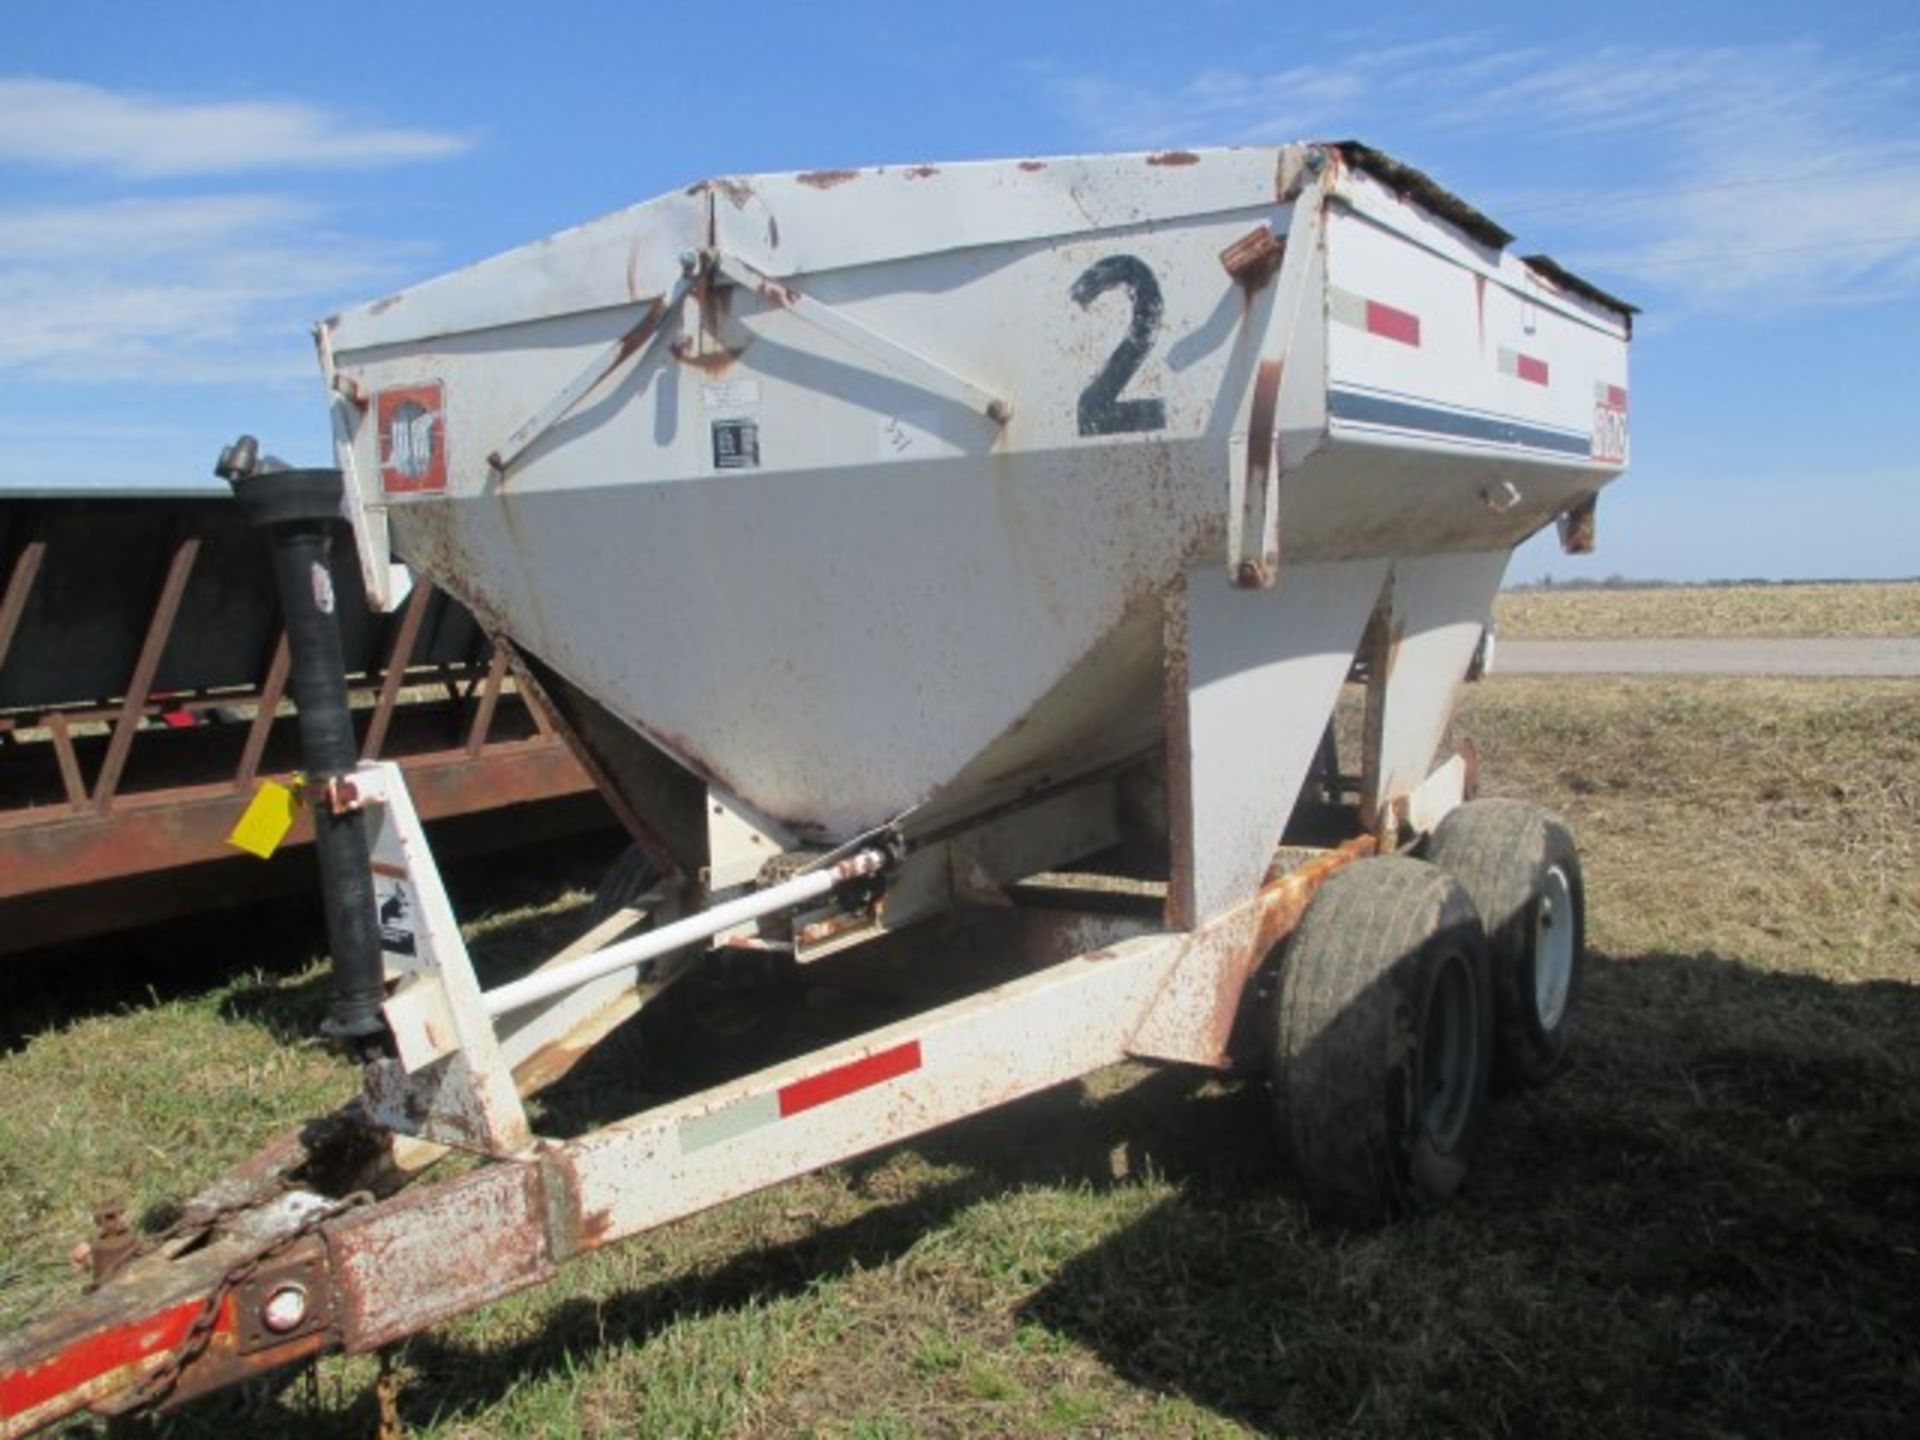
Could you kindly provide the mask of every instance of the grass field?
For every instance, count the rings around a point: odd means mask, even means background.
[[[1625,639],[1701,637],[1907,637],[1920,635],[1920,581],[1852,584],[1527,590],[1504,592],[1496,602],[1495,615],[1502,639]]]
[[[557,1282],[414,1340],[400,1353],[402,1411],[421,1435],[936,1436],[1910,1435],[1920,1410],[1920,736],[1920,686],[1885,683],[1496,680],[1469,690],[1461,726],[1481,744],[1488,790],[1540,798],[1568,815],[1584,845],[1592,909],[1583,1033],[1568,1071],[1546,1092],[1503,1100],[1470,1189],[1449,1209],[1379,1234],[1341,1234],[1308,1223],[1274,1154],[1261,1090],[1131,1066],[705,1215],[581,1263]],[[246,923],[137,940],[95,967],[13,979],[0,1077],[0,1328],[78,1287],[64,1257],[102,1193],[153,1206],[352,1086],[350,1074],[305,1039],[324,999],[310,932]],[[370,1362],[337,1362],[250,1412],[219,1400],[167,1423],[170,1433],[332,1435],[366,1423]],[[593,861],[514,879],[514,902],[477,927],[482,947],[534,948],[577,921]]]

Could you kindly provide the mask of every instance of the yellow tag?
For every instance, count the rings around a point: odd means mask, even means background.
[[[261,859],[270,858],[292,826],[299,812],[299,798],[296,790],[271,779],[260,783],[252,799],[227,838],[227,843]]]

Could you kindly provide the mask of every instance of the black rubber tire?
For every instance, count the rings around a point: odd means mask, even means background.
[[[1492,1012],[1486,948],[1480,922],[1464,889],[1440,868],[1412,858],[1390,857],[1357,862],[1330,878],[1317,893],[1284,950],[1269,1065],[1280,1131],[1310,1208],[1319,1218],[1368,1227],[1445,1201],[1461,1186],[1484,1129],[1492,1042]]]
[[[1561,1064],[1575,1025],[1582,991],[1585,943],[1583,883],[1578,853],[1568,826],[1541,806],[1517,800],[1487,799],[1468,802],[1449,814],[1425,845],[1424,856],[1461,881],[1480,912],[1487,935],[1495,1004],[1495,1080],[1505,1088],[1544,1084]],[[1542,901],[1555,867],[1561,872],[1572,915],[1561,917],[1572,926],[1571,952],[1563,981],[1548,980],[1548,997],[1541,994],[1538,948]]]

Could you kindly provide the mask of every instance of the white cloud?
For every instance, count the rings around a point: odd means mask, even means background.
[[[320,208],[309,202],[272,194],[237,194],[159,199],[132,199],[77,206],[45,206],[0,212],[0,264],[101,258],[115,261],[188,255],[239,234],[284,230],[316,220]]]
[[[326,212],[308,202],[260,194],[106,202],[89,206],[28,207],[0,211],[0,369],[36,380],[183,382],[275,381],[317,374],[305,334],[309,323],[342,298],[386,287],[402,263],[418,264],[419,251],[387,244],[352,243],[328,226]]]
[[[438,130],[382,128],[300,101],[184,101],[38,77],[0,78],[0,166],[95,172],[86,202],[0,205],[0,371],[29,381],[268,382],[315,374],[305,330],[313,318],[345,301],[391,285],[403,269],[419,270],[420,248],[344,231],[343,216],[316,199],[266,192],[130,195],[128,182],[179,181],[182,177],[380,166],[442,159],[469,148],[468,138]],[[61,179],[63,199],[75,193],[75,181]]]
[[[1577,270],[1632,293],[1661,295],[1663,308],[1770,308],[1877,300],[1920,293],[1920,131],[1912,57],[1888,52],[1845,58],[1811,42],[1765,46],[1610,46],[1579,54],[1500,46],[1480,35],[1445,37],[1379,50],[1355,42],[1337,60],[1265,72],[1209,70],[1164,88],[1083,77],[1061,83],[1056,93],[1067,114],[1100,143],[1140,148],[1362,136],[1470,191],[1469,197]]]
[[[470,148],[470,138],[448,132],[358,125],[323,108],[296,101],[185,101],[111,90],[84,83],[33,77],[0,78],[0,161],[56,168],[97,170],[139,179],[236,173],[269,168],[359,168],[446,158]]]

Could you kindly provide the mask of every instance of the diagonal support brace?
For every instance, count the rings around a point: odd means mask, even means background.
[[[702,268],[696,256],[683,257],[683,274],[664,293],[655,298],[639,321],[598,355],[538,413],[526,421],[487,457],[490,468],[498,475],[503,476],[537,440],[572,412],[586,395],[630,359],[645,356],[695,284]]]
[[[1011,403],[869,327],[840,310],[812,298],[731,255],[718,254],[713,263],[717,275],[751,289],[766,303],[787,312],[828,334],[930,392],[1003,425],[1012,417]]]

